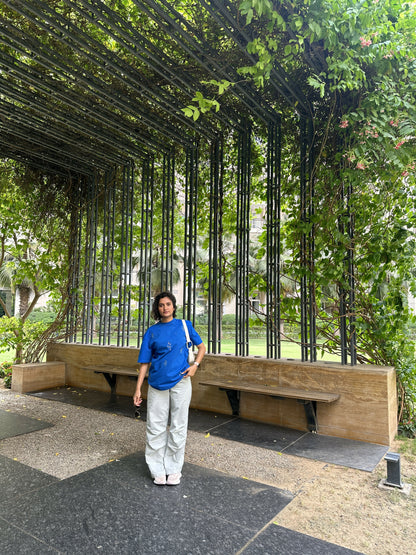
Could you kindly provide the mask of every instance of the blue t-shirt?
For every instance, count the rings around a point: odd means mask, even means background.
[[[166,323],[159,322],[149,328],[144,335],[140,350],[138,361],[140,363],[151,363],[149,371],[148,383],[153,387],[160,390],[172,389],[183,377],[182,373],[189,367],[188,360],[188,351],[186,343],[186,336],[181,319],[174,319]],[[200,337],[193,327],[190,321],[185,320],[189,331],[190,340],[195,346],[203,343]]]

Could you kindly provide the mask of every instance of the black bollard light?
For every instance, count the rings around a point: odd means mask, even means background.
[[[401,481],[400,458],[400,454],[391,452],[390,452],[385,455],[384,459],[387,461],[387,478],[384,482],[385,485],[402,489],[404,487]]]

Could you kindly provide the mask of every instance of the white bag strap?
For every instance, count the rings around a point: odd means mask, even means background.
[[[191,344],[188,328],[186,324],[186,322],[183,318],[182,322],[184,329],[186,337],[187,345],[188,347],[190,342]]]

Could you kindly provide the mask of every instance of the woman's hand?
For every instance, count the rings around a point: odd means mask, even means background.
[[[198,367],[201,363],[206,351],[206,348],[203,342],[202,344],[197,345],[198,353],[197,351],[195,363],[188,367],[182,374],[186,377],[190,377],[194,376],[196,372]]]
[[[140,390],[136,390],[136,391],[133,397],[134,405],[139,406],[141,405],[142,401],[141,394]]]
[[[193,364],[189,367],[183,372],[181,373],[185,376],[183,377],[190,377],[194,376],[197,370],[198,366],[199,365]]]
[[[135,393],[133,399],[135,405],[139,407],[142,402],[141,393],[141,388],[146,374],[150,365],[150,363],[141,363],[140,367],[138,371],[139,372]]]

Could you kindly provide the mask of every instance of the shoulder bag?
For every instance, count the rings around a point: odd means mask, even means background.
[[[190,340],[188,328],[185,320],[183,318],[182,322],[184,329],[186,337],[186,342],[188,350],[188,362],[191,366],[195,360],[195,355],[193,351],[193,345],[191,341]]]

